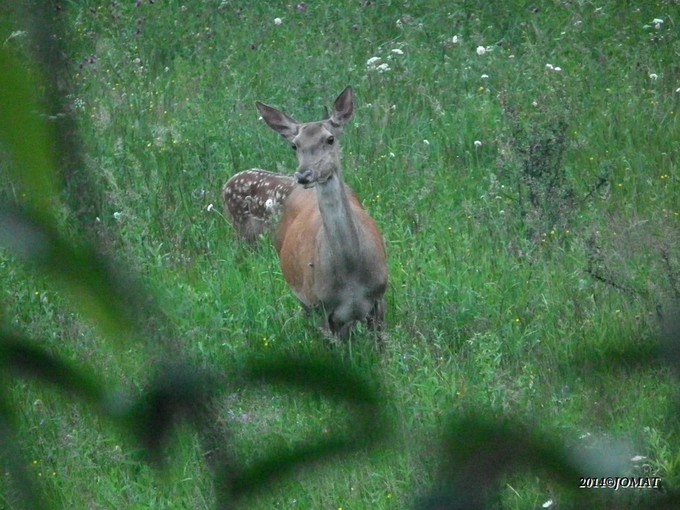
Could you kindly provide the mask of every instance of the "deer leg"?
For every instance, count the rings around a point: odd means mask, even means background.
[[[343,342],[348,341],[351,333],[353,329],[353,322],[340,323],[334,320],[333,314],[330,314],[327,319],[328,326],[333,336],[334,336],[339,340]]]
[[[385,304],[384,297],[382,297],[375,301],[373,306],[366,319],[368,329],[373,332],[378,349],[382,350],[384,346],[383,337],[383,330],[385,323]]]
[[[385,322],[385,303],[384,298],[380,298],[374,302],[373,306],[366,319],[367,326],[371,330],[378,333],[382,332]]]

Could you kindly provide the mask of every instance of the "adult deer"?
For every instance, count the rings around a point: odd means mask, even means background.
[[[283,203],[293,189],[296,183],[292,177],[277,174],[259,169],[250,169],[234,175],[224,186],[223,195],[225,206],[225,215],[230,217],[232,225],[237,233],[251,244],[255,244],[262,236],[275,230],[282,210]]]
[[[379,332],[384,324],[385,308],[384,296],[387,284],[386,244],[375,222],[363,208],[354,192],[344,183],[340,157],[339,141],[345,124],[352,118],[354,111],[353,90],[349,86],[336,98],[333,114],[325,121],[301,123],[274,108],[258,102],[257,107],[262,117],[269,126],[290,142],[297,155],[299,166],[294,178],[298,183],[283,202],[282,219],[277,231],[276,244],[284,277],[306,309],[319,308],[323,309],[330,332],[342,339],[347,339],[356,321],[366,321],[370,328]]]

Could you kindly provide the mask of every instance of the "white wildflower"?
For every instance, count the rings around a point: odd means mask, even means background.
[[[652,81],[656,81],[658,79],[658,75],[655,73],[651,73],[650,72],[649,77]]]
[[[554,66],[554,71],[556,72],[560,72],[562,71],[561,67],[556,66],[555,68]]]
[[[423,143],[428,146],[430,145],[430,144],[429,140],[425,139],[424,138]]]
[[[390,152],[389,155],[391,158],[395,158],[396,157],[394,153],[392,152]]]
[[[485,54],[487,51],[487,49],[483,46],[478,46],[476,49],[476,51],[477,55],[481,56]]]
[[[549,508],[553,506],[554,504],[554,502],[551,498],[544,503],[542,504],[542,508]]]
[[[381,73],[386,72],[391,70],[388,63],[381,63],[382,61],[381,57],[377,57],[372,57],[367,60],[366,65],[369,70],[373,70],[377,71]]]
[[[119,221],[122,217],[122,213],[117,211],[113,213],[113,218],[117,221]]]
[[[397,28],[401,28],[403,27],[403,23],[401,19],[398,19],[396,22],[396,24]]]
[[[460,43],[460,37],[458,35],[454,35],[451,40],[452,44],[456,45]]]
[[[488,79],[489,77],[489,75],[487,74],[482,74],[480,78],[483,79]]]
[[[631,461],[632,462],[637,463],[647,459],[647,456],[637,455],[630,459]]]
[[[391,53],[394,54],[398,55],[402,55],[404,54],[403,50],[402,50],[398,48],[395,48],[391,50]]]
[[[554,70],[554,66],[552,64],[548,63],[545,65],[546,69],[550,70]]]
[[[210,203],[207,207],[207,212],[209,212],[213,211],[214,207],[212,203]]]
[[[476,140],[472,143],[474,143],[475,148],[480,148],[482,146],[482,142],[478,140]]]
[[[652,20],[653,25],[654,23],[654,28],[657,30],[659,30],[662,26],[664,22],[664,20],[660,18],[656,18]]]
[[[282,18],[277,17],[275,18],[274,19],[274,24],[278,26],[282,24],[283,22]]]

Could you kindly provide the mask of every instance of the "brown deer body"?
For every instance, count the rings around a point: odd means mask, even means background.
[[[275,231],[282,208],[283,203],[296,185],[295,180],[290,176],[281,175],[259,169],[250,169],[234,175],[224,186],[223,195],[225,206],[225,215],[230,217],[232,225],[237,233],[247,241],[252,244],[256,243],[262,236]]]
[[[331,332],[341,338],[347,338],[356,321],[366,321],[372,329],[381,331],[385,313],[384,295],[388,278],[385,244],[377,225],[365,210],[352,190],[344,184],[341,165],[339,141],[343,127],[353,116],[354,106],[352,89],[348,86],[335,101],[335,110],[329,119],[320,122],[300,123],[274,108],[257,102],[257,107],[266,123],[290,142],[297,153],[299,166],[295,177],[297,184],[282,202],[282,216],[276,237],[276,245],[285,279],[306,308],[322,308]]]

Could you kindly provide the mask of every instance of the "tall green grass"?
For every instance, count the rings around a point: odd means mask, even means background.
[[[584,471],[590,454],[615,465],[606,474],[659,476],[672,495],[680,483],[677,417],[677,374],[655,357],[663,325],[671,319],[680,294],[680,193],[677,181],[680,138],[679,14],[676,2],[423,2],[255,3],[217,0],[201,2],[70,2],[54,14],[66,60],[64,112],[44,112],[58,129],[61,115],[74,119],[82,148],[81,167],[64,174],[57,222],[61,231],[79,239],[91,235],[102,252],[145,289],[135,334],[118,343],[108,341],[49,278],[31,270],[7,252],[0,253],[2,311],[7,328],[36,339],[49,352],[94,370],[109,386],[135,392],[150,386],[168,359],[183,359],[231,378],[254,358],[327,355],[324,341],[285,285],[271,242],[255,250],[241,245],[221,212],[221,186],[232,175],[251,166],[292,173],[295,155],[257,119],[256,99],[277,106],[301,121],[315,120],[348,83],[355,87],[359,108],[343,139],[345,175],[381,228],[388,243],[390,280],[385,351],[377,354],[363,332],[333,352],[351,368],[380,383],[391,430],[380,447],[309,465],[241,501],[246,508],[434,508],[436,496],[448,497],[446,479],[464,483],[446,469],[449,435],[471,414],[516,422],[576,454]],[[85,405],[38,383],[10,381],[20,447],[28,471],[58,508],[210,508],[216,496],[202,435],[189,426],[177,433],[164,454],[164,471],[149,468],[126,435]],[[217,397],[213,420],[227,454],[243,463],[256,462],[263,452],[298,447],[306,441],[351,428],[352,406],[300,391],[247,385],[236,379]],[[575,508],[585,500],[595,507],[637,508],[654,503],[659,494],[646,491],[573,491],[541,469],[513,472],[502,477],[493,508]],[[30,58],[39,46],[28,17],[16,16],[1,27],[3,45]],[[3,200],[21,204],[32,201],[32,191],[3,176]],[[13,485],[6,476],[2,506],[14,508]],[[86,196],[78,197],[70,179],[87,175]],[[389,70],[366,64],[377,55]],[[604,472],[600,463],[582,476]]]

